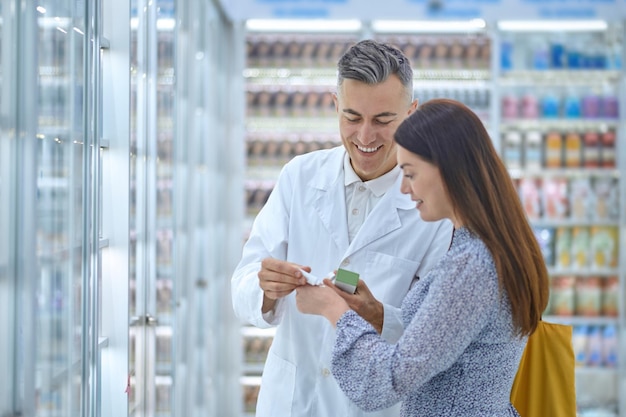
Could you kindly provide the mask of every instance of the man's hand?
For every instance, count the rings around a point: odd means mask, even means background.
[[[259,284],[264,293],[262,312],[265,313],[274,308],[277,299],[284,297],[293,291],[296,287],[306,284],[306,280],[302,275],[300,268],[310,273],[310,267],[305,267],[292,263],[272,258],[265,258],[262,262],[261,269],[258,274]]]
[[[341,290],[333,284],[329,279],[324,280],[324,284],[333,288],[348,304],[350,308],[356,312],[373,326],[380,335],[382,332],[384,317],[384,309],[383,304],[374,297],[363,280],[359,280],[354,294],[350,294]]]

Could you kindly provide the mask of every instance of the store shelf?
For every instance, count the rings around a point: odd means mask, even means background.
[[[564,275],[587,276],[612,276],[620,274],[620,269],[616,268],[581,268],[577,267],[567,268],[548,268],[550,275]]]
[[[606,168],[537,168],[525,169],[515,168],[513,169],[509,168],[509,172],[512,178],[516,179],[523,178],[565,178],[569,179],[576,178],[620,178],[620,171],[616,169]]]
[[[261,376],[241,376],[240,379],[240,383],[242,387],[243,395],[242,399],[244,411],[244,416],[249,417],[247,416],[254,417],[256,404],[257,399],[261,382]]]
[[[244,360],[243,369],[244,375],[248,375],[249,379],[243,379],[246,381],[260,381],[256,378],[261,375],[263,370],[263,366],[265,361],[276,330],[275,328],[261,329],[249,326],[243,326],[241,330],[243,345],[243,354]]]
[[[271,117],[247,117],[246,128],[248,133],[269,132],[279,135],[288,133],[301,132],[307,132],[311,134],[316,133],[335,133],[337,130],[337,119],[328,117],[287,117],[283,118]]]
[[[567,119],[523,119],[505,119],[501,121],[501,130],[513,129],[528,130],[534,129],[544,131],[553,129],[558,130],[564,130],[568,129],[575,130],[592,130],[604,131],[610,129],[616,129],[619,125],[619,120],[615,119],[577,119],[573,118]]]
[[[618,138],[624,138],[623,98],[618,95],[619,87],[624,81],[624,72],[610,66],[615,31],[592,33],[499,33],[502,55],[500,64],[504,65],[496,81],[494,103],[501,118],[498,128],[503,157],[516,184],[530,220],[538,235],[551,278],[551,294],[544,320],[573,326],[573,345],[576,358],[576,393],[580,417],[594,416],[613,417],[626,415],[620,392],[624,392],[620,361],[624,360],[622,342],[624,330],[622,296],[626,288],[621,245],[624,241],[622,226],[626,220],[622,194],[625,165],[615,156],[623,150]]]
[[[337,81],[336,69],[332,68],[248,68],[244,70],[243,76],[250,87],[255,86],[295,86],[302,87],[306,89],[316,86],[335,86]]]
[[[555,86],[602,86],[608,83],[618,83],[621,75],[620,71],[612,70],[590,70],[586,69],[570,70],[563,69],[555,70],[546,69],[544,70],[519,70],[503,71],[499,80],[502,86],[531,86],[536,87]]]
[[[558,228],[567,227],[565,228],[584,227],[598,226],[609,227],[615,227],[619,225],[618,221],[602,219],[603,220],[581,219],[557,219],[551,220],[548,219],[544,220],[532,220],[532,227],[543,228],[549,227],[554,228]],[[585,273],[585,270],[578,270],[574,273]],[[553,272],[557,273],[560,271],[555,271]]]
[[[581,412],[589,409],[589,414],[579,414],[582,416],[602,416],[600,417],[618,416],[618,407],[614,400],[618,398],[619,376],[619,371],[615,369],[609,369],[585,367],[577,367],[575,371],[576,381],[577,402]],[[596,413],[591,413],[594,409]]]
[[[316,86],[336,86],[337,78],[336,68],[245,68],[243,75],[248,85],[252,86],[256,85],[285,86],[299,86],[304,88],[308,88]],[[414,69],[414,79],[416,83],[431,82],[438,82],[451,83],[461,81],[465,82],[470,81],[487,81],[491,79],[491,71],[479,69]]]
[[[616,317],[595,317],[573,316],[563,316],[547,315],[541,318],[547,322],[551,322],[560,324],[576,326],[583,325],[598,326],[615,325],[619,325],[619,319]]]

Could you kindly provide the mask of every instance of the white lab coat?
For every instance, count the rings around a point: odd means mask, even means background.
[[[399,406],[373,413],[366,413],[358,409],[341,391],[331,373],[330,366],[335,331],[324,317],[299,313],[295,304],[295,292],[279,301],[273,313],[263,317],[261,310],[263,296],[257,276],[263,258],[270,257],[286,260],[311,267],[313,275],[322,276],[340,267],[359,273],[376,298],[384,304],[383,337],[394,343],[403,331],[399,305],[417,276],[423,276],[448,249],[452,234],[451,222],[423,222],[409,197],[400,193],[401,174],[393,186],[376,205],[350,244],[348,235],[343,166],[345,148],[338,147],[298,156],[286,164],[268,201],[255,220],[249,238],[244,247],[242,258],[233,275],[231,286],[234,310],[240,319],[260,328],[278,326],[265,364],[257,407],[256,417],[384,417],[398,416]]]

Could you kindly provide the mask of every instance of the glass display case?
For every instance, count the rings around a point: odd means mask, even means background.
[[[130,250],[130,325],[128,331],[130,342],[130,397],[128,415],[158,417],[202,415],[238,415],[241,405],[238,385],[240,358],[230,346],[239,344],[239,335],[228,296],[230,272],[238,260],[241,245],[243,148],[241,137],[243,91],[239,76],[243,61],[233,52],[240,48],[240,28],[226,22],[218,7],[211,2],[160,0],[156,2],[138,0],[131,2],[131,73]]]
[[[87,6],[69,6],[66,1],[52,1],[23,3],[3,0],[0,10],[1,101],[0,146],[1,163],[0,174],[0,298],[3,302],[0,324],[3,336],[0,351],[5,380],[0,398],[0,415],[58,416],[117,415],[125,408],[125,397],[111,397],[109,389],[125,380],[126,339],[115,330],[123,329],[127,321],[126,308],[119,308],[115,314],[102,314],[111,308],[110,280],[117,280],[119,266],[127,264],[123,255],[127,240],[117,240],[119,228],[127,226],[123,211],[124,197],[116,201],[120,214],[114,224],[103,211],[110,203],[109,173],[112,165],[123,168],[117,148],[124,145],[124,132],[129,127],[103,104],[113,99],[105,87],[112,74],[128,65],[126,42],[130,31],[118,28],[114,33],[104,22],[118,2],[92,2]],[[117,109],[128,108],[122,94],[116,102]],[[125,286],[118,286],[116,296],[126,296]],[[121,170],[116,180],[125,180]],[[116,264],[108,262],[114,255]],[[128,275],[122,269],[122,280]]]
[[[131,3],[131,73],[130,196],[131,200],[129,302],[130,318],[130,379],[129,416],[168,416],[172,414],[173,394],[173,289],[173,253],[174,249],[173,212],[173,198],[174,66],[174,1],[145,2],[136,1]]]

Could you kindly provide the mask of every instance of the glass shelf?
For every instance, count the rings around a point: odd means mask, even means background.
[[[541,131],[545,131],[553,129],[558,130],[574,129],[575,130],[593,130],[604,131],[617,128],[620,120],[614,119],[549,119],[545,118],[541,119],[503,119],[500,125],[502,130],[513,129],[511,128],[526,130],[536,129]]]
[[[337,133],[337,117],[248,117],[246,121],[246,128],[248,133],[263,132],[290,133],[296,132],[319,133]]]
[[[619,319],[615,317],[608,317],[600,316],[596,317],[578,316],[565,316],[550,315],[546,316],[543,316],[543,321],[567,325],[588,325],[595,326],[618,325]]]
[[[553,168],[531,169],[522,168],[524,169],[509,169],[509,173],[513,179],[522,178],[597,178],[619,178],[620,175],[618,170],[613,168]]]
[[[548,271],[550,275],[558,275],[567,276],[571,275],[578,276],[613,276],[619,274],[619,269],[615,268],[591,268],[587,267],[581,268],[576,267],[568,268],[562,268],[548,267]]]
[[[265,85],[286,85],[303,86],[307,87],[312,86],[332,86],[336,85],[337,75],[335,68],[265,68],[255,67],[245,69],[243,75],[248,84]],[[485,81],[491,79],[491,71],[484,69],[414,69],[414,78],[415,82],[432,81]]]
[[[571,219],[567,218],[565,219],[533,219],[530,221],[532,226],[541,228],[544,227],[581,227],[599,226],[606,227],[615,227],[619,226],[619,222],[617,220],[603,219],[593,220],[595,219]]]
[[[533,86],[537,87],[546,86],[586,86],[603,85],[608,83],[615,84],[619,82],[621,73],[615,70],[564,70],[517,70],[503,71],[500,78],[499,83],[504,86]]]

